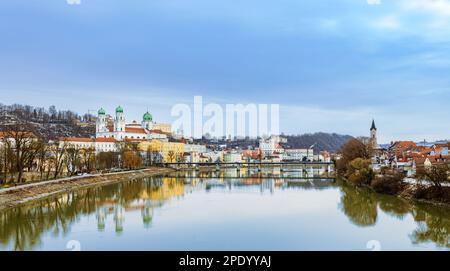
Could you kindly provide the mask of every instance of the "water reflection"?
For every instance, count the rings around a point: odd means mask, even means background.
[[[412,203],[404,199],[387,195],[376,194],[364,188],[356,188],[344,183],[340,183],[340,187],[342,192],[340,207],[352,223],[362,227],[375,226],[377,222],[377,218],[379,210],[400,220],[404,219],[407,215],[411,215],[416,223],[417,227],[410,236],[413,244],[417,244],[431,242],[435,243],[438,247],[450,248],[450,208],[446,207],[440,207],[424,203]]]
[[[229,170],[217,172],[177,172],[166,177],[153,177],[68,193],[57,197],[40,201],[17,208],[7,210],[0,213],[0,249],[25,250],[39,249],[44,235],[50,234],[55,238],[61,238],[70,234],[72,226],[77,224],[83,216],[92,215],[96,220],[96,230],[103,233],[107,227],[113,227],[118,237],[127,230],[124,223],[128,212],[136,211],[140,213],[143,228],[151,230],[153,224],[158,222],[154,219],[156,210],[161,208],[169,201],[202,191],[229,191],[234,194],[244,190],[266,194],[276,194],[297,189],[310,190],[339,189],[341,196],[338,208],[345,214],[352,223],[361,227],[373,227],[377,225],[379,212],[388,214],[396,219],[401,220],[410,215],[416,223],[416,229],[409,234],[412,244],[432,242],[440,247],[449,248],[450,224],[450,209],[423,204],[414,204],[395,197],[376,194],[369,191],[324,178],[320,173],[316,179],[305,179],[302,171],[281,171]],[[112,221],[113,225],[108,225],[108,221]]]

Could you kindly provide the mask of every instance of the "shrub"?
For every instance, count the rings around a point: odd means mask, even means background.
[[[430,182],[436,189],[436,191],[442,191],[443,184],[450,183],[449,178],[449,173],[450,169],[449,165],[445,164],[437,164],[427,168],[421,168],[417,173],[417,177],[420,179]]]
[[[450,203],[450,187],[443,187],[439,188],[435,186],[417,186],[415,192],[413,196],[416,199],[420,199],[438,201],[446,203]]]
[[[406,174],[395,171],[387,171],[387,170],[383,172],[383,175],[379,175],[375,177],[375,178],[370,184],[370,185],[376,192],[389,194],[394,195],[395,195],[401,192],[405,186],[403,179],[404,179]]]
[[[374,173],[372,169],[370,167],[371,163],[370,159],[356,158],[349,163],[347,167],[347,171],[346,175],[348,180],[354,184],[358,185],[369,184],[370,184],[372,180],[374,177]]]

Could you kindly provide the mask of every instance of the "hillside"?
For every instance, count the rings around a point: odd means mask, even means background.
[[[0,130],[9,130],[8,126],[18,124],[27,126],[27,130],[29,130],[39,137],[45,140],[53,140],[62,137],[91,137],[95,135],[95,118],[88,114],[81,116],[76,113],[69,111],[57,111],[53,105],[48,109],[41,108],[24,105],[0,105]]]
[[[347,135],[343,135],[332,133],[324,133],[320,132],[318,133],[298,135],[284,135],[287,139],[286,145],[292,148],[307,148],[315,144],[314,150],[320,151],[327,150],[325,151],[337,152],[341,147],[343,145],[349,140],[354,137]]]

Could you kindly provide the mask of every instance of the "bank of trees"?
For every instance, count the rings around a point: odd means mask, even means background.
[[[35,136],[22,125],[16,125],[8,130],[0,133],[0,184],[17,184],[32,181],[45,180],[68,176],[73,176],[79,173],[89,173],[117,168],[126,169],[137,169],[144,165],[141,154],[133,144],[118,143],[118,152],[105,152],[97,153],[94,148],[75,148],[73,145],[66,142],[53,141],[48,143],[44,142]]]

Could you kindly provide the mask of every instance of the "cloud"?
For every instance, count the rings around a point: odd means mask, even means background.
[[[381,0],[367,0],[367,4],[372,5],[380,5],[381,4]]]
[[[72,5],[80,5],[81,4],[81,0],[66,0],[67,4]]]
[[[372,23],[372,27],[373,26],[376,28],[390,30],[397,30],[401,28],[401,24],[396,16],[390,15],[391,16],[387,16],[380,18]]]
[[[434,15],[445,16],[450,16],[450,1],[448,0],[402,0],[401,5],[404,9],[409,10],[413,10],[430,12],[434,14]]]

